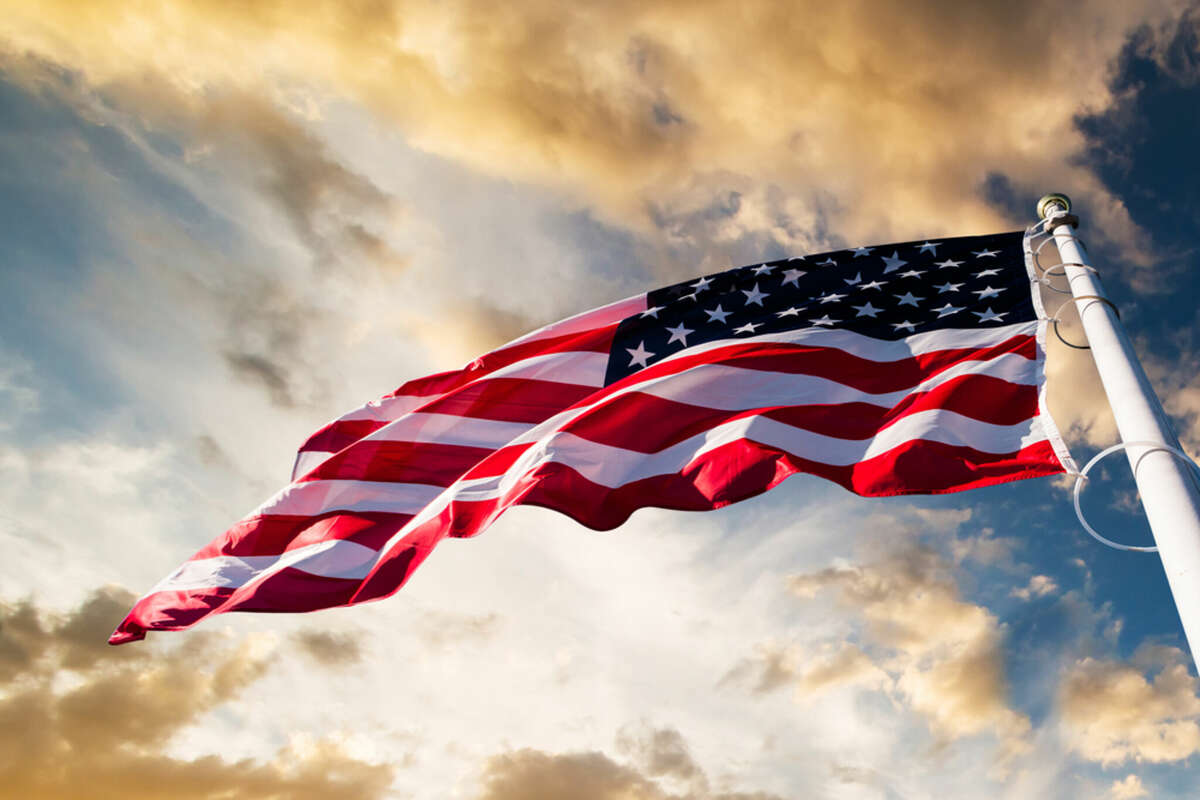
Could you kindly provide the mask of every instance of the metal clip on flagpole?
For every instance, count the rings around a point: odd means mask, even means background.
[[[1180,445],[1113,306],[1073,231],[1079,220],[1070,213],[1070,200],[1063,194],[1048,194],[1038,202],[1037,212],[1056,242],[1067,279],[1103,385],[1113,413],[1169,583],[1193,659],[1200,655],[1200,489],[1191,471],[1194,465],[1179,460]]]

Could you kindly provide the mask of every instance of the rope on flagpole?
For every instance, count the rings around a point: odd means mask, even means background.
[[[1119,543],[1111,540],[1098,533],[1088,522],[1084,516],[1081,507],[1081,492],[1084,484],[1088,479],[1088,473],[1105,457],[1115,452],[1134,446],[1149,448],[1140,455],[1135,463],[1134,474],[1136,479],[1137,466],[1147,454],[1157,451],[1167,452],[1186,463],[1200,475],[1200,466],[1181,449],[1153,441],[1133,441],[1119,443],[1105,449],[1092,458],[1079,473],[1074,473],[1075,481],[1073,495],[1074,510],[1080,523],[1091,536],[1106,546],[1122,551],[1152,553],[1158,552],[1157,546],[1136,546]]]

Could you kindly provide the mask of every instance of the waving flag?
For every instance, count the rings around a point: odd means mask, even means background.
[[[291,484],[193,556],[140,600],[110,639],[115,644],[145,637],[145,631],[184,629],[211,613],[234,611],[307,611],[379,598],[397,591],[442,538],[476,536],[512,504],[538,505],[559,511],[594,529],[612,529],[642,506],[706,511],[767,491],[797,471],[818,475],[863,496],[948,492],[1062,472],[1069,457],[1042,405],[1044,321],[1021,232],[857,248],[736,268],[637,296],[543,328],[453,371],[420,378],[324,427],[301,446]]]

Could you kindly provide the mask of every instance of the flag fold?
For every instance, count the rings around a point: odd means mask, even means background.
[[[1044,321],[1034,272],[1021,232],[852,249],[761,263],[705,276],[605,306],[530,333],[456,370],[420,378],[326,425],[300,447],[291,484],[194,555],[143,597],[109,639],[113,644],[143,638],[146,631],[185,629],[211,613],[234,611],[297,612],[367,601],[395,593],[442,538],[476,536],[511,505],[543,505],[600,531],[617,527],[640,507],[712,510],[767,491],[798,471],[820,476],[862,496],[944,493],[1062,472],[1071,459],[1044,407]]]

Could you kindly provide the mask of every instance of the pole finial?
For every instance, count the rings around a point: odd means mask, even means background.
[[[1040,219],[1046,218],[1051,207],[1055,205],[1060,205],[1064,213],[1070,211],[1071,203],[1069,197],[1061,193],[1052,193],[1044,196],[1040,199],[1037,205],[1037,214]]]

